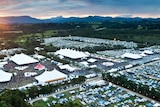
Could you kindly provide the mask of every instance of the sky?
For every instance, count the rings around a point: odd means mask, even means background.
[[[151,17],[155,18],[160,17],[160,0],[0,0],[0,17],[9,16],[23,16],[25,15],[41,19],[54,17],[58,16],[69,17],[74,16],[78,17],[93,16],[110,16],[115,17],[119,16],[126,17]]]

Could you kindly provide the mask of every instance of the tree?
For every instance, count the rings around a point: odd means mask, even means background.
[[[30,87],[28,90],[28,93],[29,97],[33,98],[37,96],[39,93],[38,94],[39,91],[37,87],[36,86],[32,86],[34,87]]]
[[[9,104],[5,101],[0,101],[0,107],[14,107],[10,104]]]
[[[24,101],[25,95],[25,94],[18,90],[7,90],[3,92],[0,97],[0,106],[3,107],[29,107],[31,106]]]

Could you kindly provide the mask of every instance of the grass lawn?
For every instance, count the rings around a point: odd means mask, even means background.
[[[39,107],[48,107],[46,103],[47,102],[45,102],[41,100],[38,100],[40,101],[36,101],[36,102],[32,104]]]
[[[48,30],[43,33],[45,37],[52,37],[57,35],[58,34],[58,30]]]
[[[61,93],[64,94],[66,98],[68,98],[72,96],[76,93],[77,93],[77,90],[79,93],[79,88],[75,89],[69,91]],[[70,91],[75,91],[75,93],[74,94],[70,94]]]

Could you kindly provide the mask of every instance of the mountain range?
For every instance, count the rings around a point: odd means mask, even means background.
[[[0,17],[0,23],[3,24],[10,24],[17,23],[21,24],[26,23],[58,23],[73,22],[97,22],[112,21],[122,21],[129,22],[140,21],[145,20],[152,21],[156,21],[160,22],[160,18],[143,18],[137,17],[133,18],[127,17],[116,17],[114,18],[110,17],[94,16],[82,17],[84,18],[77,17],[73,17],[65,18],[61,16],[47,19],[39,19],[28,16],[11,16],[9,17]]]

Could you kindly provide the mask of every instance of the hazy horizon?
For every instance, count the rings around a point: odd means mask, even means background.
[[[94,17],[96,16],[101,17],[105,17],[118,18],[151,18],[155,19],[160,18],[160,17],[147,17],[133,16],[135,17],[126,15],[116,16],[110,16],[96,15],[90,15],[86,16],[88,15],[84,16],[67,16],[69,17],[65,16],[56,16],[43,18],[35,17],[27,15],[20,15],[22,16],[16,15],[18,16],[0,16],[0,18],[14,17],[19,17],[28,16],[29,17],[38,19],[43,20],[53,18],[61,18],[59,17],[65,18],[69,18],[73,17],[78,18],[82,18],[91,17],[89,16]]]

